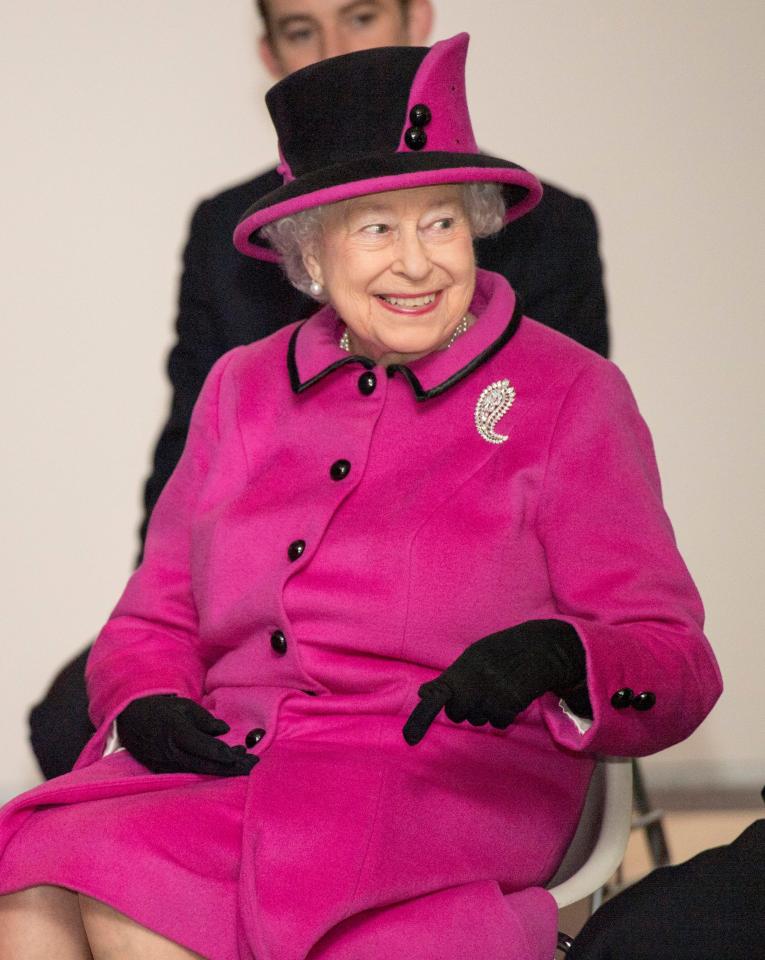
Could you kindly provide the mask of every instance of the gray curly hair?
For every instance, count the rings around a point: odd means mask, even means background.
[[[303,251],[317,245],[323,226],[327,206],[323,205],[282,218],[261,228],[260,233],[282,257],[282,267],[291,283],[299,290],[321,301],[326,300],[325,296],[316,297],[310,290],[311,279],[303,263]],[[504,225],[506,206],[501,187],[495,183],[466,183],[462,185],[462,200],[470,225],[473,237],[477,239],[497,233]]]

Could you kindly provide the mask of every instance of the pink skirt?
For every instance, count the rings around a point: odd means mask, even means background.
[[[0,872],[0,895],[44,883],[64,887],[102,901],[146,927],[211,960],[237,960],[238,885],[244,808],[247,794],[247,777],[224,779],[206,779],[162,791],[86,801],[80,803],[37,809],[13,836],[3,854]],[[142,873],[146,883],[135,884],[135,860],[138,844],[142,849]],[[177,842],[178,817],[194,822],[199,829],[182,831],[183,844]]]
[[[149,773],[124,751],[96,761],[21,795],[0,811],[0,894],[46,883],[85,893],[209,960],[434,960],[465,960],[549,960],[555,949],[556,905],[542,885],[554,869],[575,825],[590,766],[546,745],[545,733],[520,724],[514,732],[513,763],[503,762],[502,777],[495,776],[497,738],[458,730],[434,731],[426,750],[415,753],[403,743],[397,718],[390,719],[391,735],[363,716],[324,726],[337,740],[287,736],[274,742],[250,777],[226,779]],[[439,735],[449,740],[449,754],[435,741]]]

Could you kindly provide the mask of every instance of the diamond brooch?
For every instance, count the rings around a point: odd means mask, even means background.
[[[489,443],[498,444],[506,442],[510,437],[495,432],[494,428],[499,421],[509,410],[516,398],[516,392],[507,379],[503,379],[494,382],[485,388],[480,395],[477,402],[474,415],[475,423],[479,435]]]

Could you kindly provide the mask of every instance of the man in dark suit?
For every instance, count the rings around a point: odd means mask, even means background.
[[[706,850],[684,863],[659,868],[600,907],[588,921],[573,943],[567,960],[748,960],[763,956],[765,943],[765,817],[749,825],[731,844]]]
[[[172,407],[154,452],[153,469],[144,489],[145,512],[140,534],[143,543],[149,516],[182,451],[194,402],[213,363],[230,348],[264,337],[287,324],[310,315],[317,305],[291,286],[277,266],[242,256],[234,249],[231,237],[240,216],[256,199],[282,183],[276,170],[271,170],[202,202],[194,212],[184,255],[176,329],[178,338],[169,356],[168,371],[173,387]],[[608,331],[596,222],[588,203],[546,183],[544,196],[537,208],[495,237],[478,242],[478,265],[505,275],[522,298],[526,313],[606,356],[608,349]],[[275,79],[323,58],[375,46],[423,43],[430,32],[433,12],[431,0],[255,0],[264,26],[259,55]],[[88,718],[84,676],[87,649],[60,672],[43,701],[31,710],[31,743],[43,772],[48,778],[68,771],[93,730]]]

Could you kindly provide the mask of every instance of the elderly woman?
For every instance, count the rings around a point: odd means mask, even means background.
[[[515,165],[477,151],[464,96],[465,35],[430,48],[386,48],[335,58],[289,76],[267,98],[280,139],[284,185],[247,212],[235,235],[240,251],[284,262],[294,282],[326,304],[312,318],[220,359],[197,403],[184,455],[153,515],[145,556],[96,644],[87,671],[96,734],[73,771],[9,803],[0,821],[0,958],[205,957],[215,960],[550,960],[555,944],[556,906],[544,888],[573,835],[596,754],[643,755],[687,737],[721,692],[719,673],[702,630],[702,609],[663,510],[650,439],[624,379],[613,365],[527,317],[504,279],[475,269],[472,240],[531,208],[541,195],[536,178]]]

